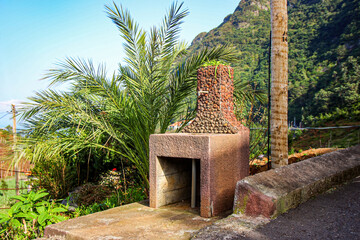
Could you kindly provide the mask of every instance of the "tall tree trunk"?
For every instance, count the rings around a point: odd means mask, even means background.
[[[271,122],[270,126],[271,136],[271,155],[272,167],[275,168],[288,164],[288,126],[287,124],[288,118],[288,53],[287,30],[288,32],[287,0],[271,0],[271,42],[272,46],[271,57],[271,116],[270,120]]]

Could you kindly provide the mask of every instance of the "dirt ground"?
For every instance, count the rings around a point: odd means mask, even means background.
[[[338,150],[340,149],[336,148],[319,148],[317,149],[311,149],[304,151],[300,153],[295,153],[289,156],[288,158],[289,164],[295,163],[306,159],[322,155],[331,152]],[[261,159],[257,159],[250,161],[250,175],[254,175],[254,174],[268,170],[268,159],[265,157]]]

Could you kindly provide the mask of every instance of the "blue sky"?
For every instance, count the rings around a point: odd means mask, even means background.
[[[47,88],[48,82],[39,80],[45,75],[47,69],[54,68],[56,63],[61,61],[68,57],[79,57],[93,60],[95,64],[102,63],[106,64],[108,71],[116,71],[118,63],[123,59],[122,41],[118,31],[115,26],[106,15],[103,5],[112,5],[112,1],[102,0],[0,0],[0,128],[10,124],[10,115],[2,118],[10,108],[11,103],[19,104],[37,91]],[[190,44],[192,40],[198,33],[211,30],[220,24],[227,15],[233,13],[240,0],[224,0],[220,2],[213,0],[185,0],[184,5],[190,12],[182,26],[181,39],[186,41]],[[155,0],[151,1],[137,0],[114,0],[117,5],[121,4],[130,11],[132,16],[140,25],[143,29],[148,30],[151,26],[160,24],[172,2],[168,0]]]

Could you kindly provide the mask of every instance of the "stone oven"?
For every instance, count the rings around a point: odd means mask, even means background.
[[[164,134],[154,134],[150,136],[150,206],[155,208],[191,198],[191,207],[199,206],[201,217],[212,217],[232,208],[235,188],[237,181],[247,176],[249,172],[249,130],[236,120],[234,112],[233,93],[233,68],[222,65],[199,68],[197,75],[198,83],[197,114],[192,123],[184,128],[182,133]]]

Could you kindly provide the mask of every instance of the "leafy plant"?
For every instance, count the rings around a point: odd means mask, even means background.
[[[0,188],[5,189],[9,188],[8,184],[7,183],[4,179],[1,179],[1,181]],[[2,190],[4,191],[0,192],[1,194],[1,196],[5,197],[3,198],[6,203],[7,201],[7,192],[6,190]]]
[[[294,143],[300,138],[303,133],[303,130],[290,130],[292,131],[288,131],[288,147],[290,150],[289,149],[289,154],[291,154],[295,153],[295,149],[294,148],[298,146],[294,146]]]
[[[0,226],[1,224],[0,236],[3,239],[32,239],[43,235],[44,228],[48,225],[62,221],[67,220],[67,217],[61,214],[67,212],[67,208],[63,205],[55,203],[54,201],[50,202],[44,199],[48,194],[43,190],[35,192],[31,191],[30,193],[11,197],[15,200],[19,200],[5,213],[0,213]]]
[[[201,67],[213,66],[217,66],[221,64],[224,65],[228,65],[225,61],[217,60],[210,60],[212,61],[208,61],[201,65]]]
[[[128,161],[135,166],[146,190],[149,186],[148,178],[149,168],[149,136],[154,133],[164,133],[172,121],[185,119],[184,124],[194,117],[194,111],[189,104],[189,98],[196,93],[196,71],[204,62],[216,59],[229,61],[233,60],[233,50],[225,45],[210,49],[204,48],[195,54],[187,55],[185,43],[179,41],[180,26],[184,17],[188,14],[188,10],[182,10],[182,4],[173,3],[160,28],[154,27],[148,32],[142,30],[139,26],[131,17],[128,11],[114,4],[113,7],[106,6],[107,14],[117,27],[125,41],[126,65],[120,65],[118,74],[113,74],[109,79],[103,64],[96,68],[91,61],[70,58],[59,64],[59,67],[49,71],[46,78],[51,81],[50,85],[67,83],[71,86],[68,92],[57,92],[49,89],[38,93],[30,99],[32,103],[28,105],[23,114],[23,118],[27,121],[27,136],[32,138],[31,146],[32,151],[40,153],[49,160],[54,153],[65,157],[70,163],[79,153],[88,152],[88,167],[91,159],[91,152],[103,151],[107,154],[112,154],[112,160]],[[51,151],[43,151],[41,145],[46,142]],[[42,158],[33,158],[35,162]]]
[[[266,153],[267,141],[267,119],[266,98],[265,92],[261,89],[259,89],[256,83],[252,82],[243,83],[239,80],[234,80],[234,95],[235,99],[234,103],[235,107],[234,111],[237,118],[239,120],[247,127],[250,128],[250,161],[256,158],[260,155]]]
[[[88,206],[82,205],[84,206],[80,206],[77,208],[75,210],[72,214],[72,217],[75,218],[77,217],[86,215],[91,214],[102,211],[118,206],[116,203],[116,201],[114,202],[109,199],[111,199],[113,198],[109,198],[100,203],[96,203],[96,202]]]
[[[293,148],[291,148],[288,153],[290,155],[294,154],[295,153],[295,149]]]
[[[132,187],[126,190],[128,191],[125,192],[118,192],[118,197],[117,195],[118,200],[121,204],[121,205],[144,200],[146,197],[145,192],[143,187]]]
[[[111,196],[99,202],[95,202],[89,205],[82,205],[75,209],[75,211],[72,215],[72,217],[77,217],[90,214],[97,212],[106,210],[115,207],[130,203],[141,201],[145,199],[146,197],[144,189],[141,187],[134,188],[132,187],[126,190],[126,192],[118,191],[118,190],[114,192]]]
[[[34,189],[46,189],[49,193],[51,198],[56,199],[66,197],[71,188],[74,186],[74,177],[72,173],[73,172],[64,160],[64,159],[58,156],[56,158],[55,155],[52,159],[48,159],[37,162],[32,170],[32,174],[34,178],[30,179],[30,183]]]

